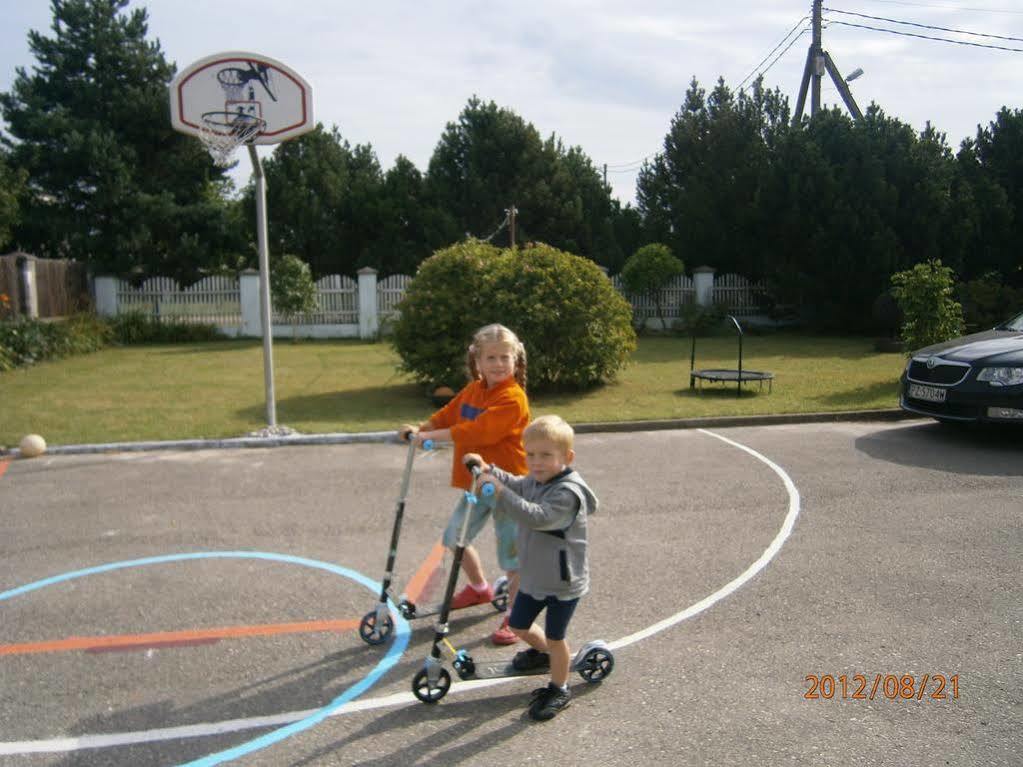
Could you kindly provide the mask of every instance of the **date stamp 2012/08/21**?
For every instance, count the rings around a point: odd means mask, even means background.
[[[875,674],[872,678],[861,674],[852,675],[810,674],[805,676],[806,688],[802,697],[809,700],[873,700],[878,699],[899,700],[938,701],[959,700],[959,675],[931,674],[925,673],[920,675],[908,674]]]

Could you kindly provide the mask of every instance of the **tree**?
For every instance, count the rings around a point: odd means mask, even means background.
[[[29,47],[38,62],[31,73],[20,67],[10,92],[0,94],[0,106],[11,136],[4,139],[13,165],[27,172],[27,187],[21,201],[24,216],[15,233],[20,246],[39,255],[73,257],[101,271],[125,272],[138,268],[186,279],[222,263],[240,244],[221,191],[222,171],[214,167],[198,141],[172,131],[167,115],[167,88],[175,69],[165,58],[158,41],[147,40],[147,14],[143,8],[122,14],[129,0],[52,0],[52,36],[29,32]]]
[[[264,164],[267,186],[267,204],[269,219],[269,238],[272,251],[294,253],[307,263],[317,277],[334,273],[352,276],[363,266],[378,266],[380,232],[383,213],[384,177],[373,149],[368,145],[350,146],[335,126],[328,130],[320,123],[314,130],[295,139],[279,144]],[[254,185],[249,185],[244,196],[244,208],[254,217]]]
[[[964,324],[962,306],[954,298],[954,276],[952,270],[937,260],[917,264],[910,269],[892,275],[892,292],[904,316],[902,339],[909,355],[920,348],[945,341],[963,334]]]
[[[12,235],[13,230],[19,220],[20,215],[19,206],[19,198],[23,191],[25,180],[25,175],[23,171],[13,169],[9,167],[4,156],[0,153],[0,252],[4,251]]]
[[[962,270],[964,277],[978,277],[991,270],[998,271],[1012,284],[1023,288],[1023,260],[1019,255],[1019,244],[1023,239],[1023,109],[1013,110],[1003,107],[985,129],[979,127],[975,138],[964,141],[957,156],[959,203],[971,226],[966,236],[965,257]]]
[[[660,243],[651,243],[637,250],[625,263],[621,276],[627,291],[637,295],[650,297],[654,302],[658,317],[661,321],[663,330],[669,328],[664,312],[662,302],[662,290],[670,280],[684,273],[684,263],[673,255],[669,247]]]
[[[543,141],[537,129],[511,110],[472,97],[455,122],[448,123],[431,158],[425,182],[426,198],[438,225],[429,233],[432,247],[442,247],[465,237],[467,233],[481,238],[491,235],[502,223],[510,206],[517,208],[516,245],[539,240],[608,265],[620,259],[610,195],[591,160],[577,147],[567,148],[555,134]],[[508,244],[508,234],[502,232],[494,242]]]
[[[641,169],[637,182],[637,202],[645,221],[646,241],[662,242],[690,263],[710,264],[720,271],[736,271],[755,278],[762,263],[758,256],[761,248],[759,194],[760,180],[770,159],[770,150],[787,129],[788,111],[786,99],[777,91],[764,91],[758,79],[750,93],[743,91],[736,96],[720,79],[709,96],[694,78],[665,138],[663,151]]]
[[[291,317],[293,330],[293,341],[297,340],[297,317],[301,314],[313,311],[317,308],[317,295],[316,288],[309,266],[295,255],[286,254],[277,259],[270,270],[271,280],[271,293],[273,308],[282,314]]]

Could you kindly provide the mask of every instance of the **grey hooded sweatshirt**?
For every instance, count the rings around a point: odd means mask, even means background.
[[[492,472],[507,488],[498,497],[495,510],[515,520],[519,526],[517,542],[520,567],[520,590],[537,599],[553,596],[560,600],[569,600],[581,597],[588,591],[589,583],[587,537],[587,516],[597,511],[599,502],[592,490],[575,470],[570,468],[543,484],[528,476],[514,476],[494,466]]]

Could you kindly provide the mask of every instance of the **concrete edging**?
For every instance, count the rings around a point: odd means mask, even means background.
[[[396,431],[383,432],[304,434],[281,436],[129,442],[48,446],[45,454],[60,455],[158,451],[163,450],[192,450],[283,447],[294,446],[368,443],[383,443],[396,441]],[[922,416],[897,409],[712,417],[639,421],[585,423],[573,425],[576,433],[629,432],[680,429],[735,427],[849,421],[918,419]],[[14,448],[5,453],[0,453],[0,457],[20,458],[20,449]]]

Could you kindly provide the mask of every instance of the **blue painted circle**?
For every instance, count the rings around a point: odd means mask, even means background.
[[[395,637],[385,657],[361,680],[348,688],[328,704],[307,717],[232,748],[190,762],[180,767],[212,767],[267,747],[318,724],[335,711],[367,690],[384,674],[397,663],[407,647],[410,633],[409,625],[392,605],[392,617],[395,622]],[[220,551],[168,555],[118,562],[70,572],[44,579],[0,593],[0,602],[49,586],[83,577],[122,569],[189,560],[225,558],[254,559],[277,561],[325,570],[356,581],[376,593],[379,585],[360,573],[340,566],[320,561],[275,553],[240,551]]]

